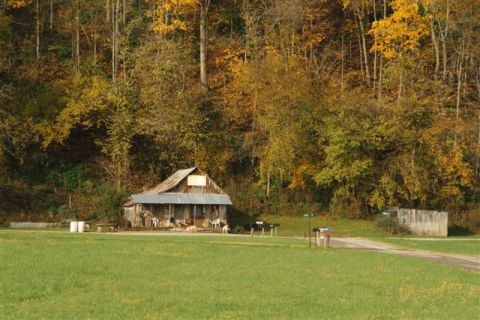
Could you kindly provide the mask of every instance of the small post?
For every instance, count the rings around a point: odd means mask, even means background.
[[[256,221],[257,231],[257,236],[260,236],[260,226],[262,229],[262,238],[264,235],[264,225],[263,221]]]
[[[253,237],[254,229],[252,226],[250,232],[251,237]]]
[[[311,213],[312,214],[304,214],[304,217],[308,217],[308,225],[309,241],[309,246],[311,249],[312,245],[311,228],[311,218],[315,215]]]
[[[308,219],[309,223],[309,245],[310,249],[312,247],[311,240],[311,219],[310,214]]]
[[[197,225],[196,224],[196,205],[194,205],[193,220],[193,226]]]
[[[274,227],[271,227],[270,230],[270,236],[273,237],[273,233]]]
[[[317,247],[320,246],[319,239],[319,232],[320,231],[316,230],[315,235],[316,245]]]

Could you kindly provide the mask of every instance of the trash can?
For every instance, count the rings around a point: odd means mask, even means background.
[[[77,228],[78,226],[78,231],[79,233],[83,233],[85,228],[85,221],[78,221]]]
[[[73,233],[77,232],[78,230],[78,222],[76,221],[71,221],[70,224],[70,232]]]

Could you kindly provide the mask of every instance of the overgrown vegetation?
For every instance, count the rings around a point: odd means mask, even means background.
[[[227,189],[239,211],[252,214],[292,208],[298,203],[320,210],[328,208],[333,217],[370,218],[384,207],[397,206],[447,210],[460,216],[469,211],[478,213],[480,191],[480,57],[480,4],[476,0],[437,1],[403,0],[348,0],[328,1],[306,0],[177,0],[125,1],[0,0],[0,209],[0,220],[25,217],[54,219],[62,207],[75,207],[81,216],[107,220],[115,219],[123,196],[152,186],[179,168],[199,166]]]
[[[388,234],[393,235],[397,235],[408,234],[409,232],[408,228],[404,226],[399,223],[397,217],[392,216],[388,215],[388,216],[381,215],[377,217],[376,222],[377,227],[378,227],[383,230]]]

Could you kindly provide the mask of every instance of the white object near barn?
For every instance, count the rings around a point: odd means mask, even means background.
[[[70,224],[70,232],[72,233],[76,233],[78,230],[78,222],[76,221],[71,221]]]

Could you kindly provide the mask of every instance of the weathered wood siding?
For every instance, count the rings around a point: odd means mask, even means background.
[[[223,194],[222,190],[205,174],[196,171],[189,175],[201,175],[206,176],[206,187],[200,187],[196,186],[194,187],[190,186],[189,188],[188,183],[188,178],[183,179],[177,186],[177,187],[168,192],[189,193],[204,193]]]
[[[434,211],[411,209],[407,209],[401,208],[397,210],[397,216],[399,223],[406,226],[413,234],[424,235],[438,236],[442,236],[446,237],[448,234],[448,212],[438,211]]]

